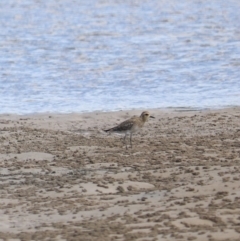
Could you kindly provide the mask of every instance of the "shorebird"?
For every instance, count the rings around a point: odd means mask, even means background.
[[[126,144],[126,148],[127,150],[126,138],[129,133],[130,135],[130,145],[132,149],[132,137],[133,133],[138,131],[139,129],[143,127],[144,123],[148,121],[149,118],[156,118],[152,116],[151,116],[148,111],[143,111],[139,117],[135,116],[131,117],[133,118],[127,119],[127,120],[112,128],[103,131],[111,133],[112,132],[113,132],[121,134],[125,134],[124,139],[123,137],[124,143]]]

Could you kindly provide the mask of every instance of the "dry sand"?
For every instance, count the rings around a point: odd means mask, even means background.
[[[41,114],[20,116],[16,115],[0,115],[0,240],[81,240],[85,241],[132,240],[204,240],[240,240],[240,108],[228,108],[230,109],[197,111],[191,110],[151,110],[151,114],[157,117],[145,124],[141,132],[133,137],[133,149],[126,150],[119,136],[105,134],[102,129],[109,128],[135,114],[139,115],[142,110],[105,113],[98,112],[79,114]]]

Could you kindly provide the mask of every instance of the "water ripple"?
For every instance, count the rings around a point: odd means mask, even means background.
[[[175,0],[165,1],[152,0],[148,1],[138,0],[126,1],[103,0],[77,1],[69,0],[31,1],[27,0],[19,1],[10,0],[0,2],[0,62],[1,66],[0,79],[0,113],[64,112],[75,112],[101,110],[111,110],[136,108],[187,107],[201,108],[210,107],[221,107],[233,105],[239,105],[240,95],[239,67],[240,63],[240,1],[232,0],[226,1],[220,0],[206,1],[193,0],[179,1]]]

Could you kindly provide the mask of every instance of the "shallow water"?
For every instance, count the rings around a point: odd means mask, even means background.
[[[0,1],[0,62],[1,66],[0,77],[0,113],[66,112],[76,112],[100,110],[113,110],[139,108],[158,108],[175,107],[210,108],[239,105],[240,94],[240,2],[236,0],[225,1],[221,0],[203,1],[205,0],[165,1],[152,0],[146,1],[141,0],[121,1],[99,0],[82,1],[78,0],[20,1]]]

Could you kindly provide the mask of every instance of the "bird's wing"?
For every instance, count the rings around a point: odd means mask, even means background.
[[[117,126],[112,128],[112,129],[109,130],[113,131],[125,131],[129,130],[133,127],[134,123],[134,118],[130,118],[132,119],[129,119],[121,123]]]

